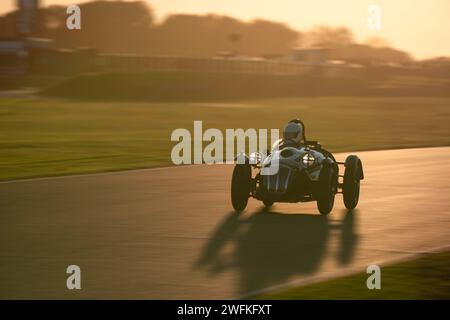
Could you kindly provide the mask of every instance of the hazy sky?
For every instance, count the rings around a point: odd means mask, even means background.
[[[440,55],[450,56],[450,0],[146,0],[152,5],[156,17],[160,20],[170,13],[214,13],[227,15],[250,21],[255,18],[262,18],[284,22],[297,30],[307,30],[317,25],[346,26],[352,30],[359,41],[363,41],[369,37],[383,37],[394,47],[408,51],[418,58],[425,58]],[[377,4],[381,9],[381,30],[369,30],[367,26],[367,7],[371,4]],[[89,0],[40,0],[43,5],[58,4],[66,4],[87,2]],[[16,0],[0,0],[0,13],[11,9]]]

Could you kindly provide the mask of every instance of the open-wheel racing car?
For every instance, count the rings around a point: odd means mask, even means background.
[[[344,162],[338,162],[331,153],[322,148],[319,142],[306,140],[305,133],[305,126],[301,120],[291,120],[284,129],[283,138],[274,143],[272,149],[264,159],[261,154],[255,153],[248,155],[242,154],[238,156],[238,161],[234,168],[231,186],[231,198],[233,207],[237,211],[243,211],[246,207],[250,196],[262,201],[266,207],[276,202],[299,202],[316,201],[318,209],[322,215],[329,214],[333,207],[336,193],[342,193],[345,207],[350,210],[355,208],[358,204],[360,191],[360,180],[364,179],[362,163],[357,155],[349,155]],[[339,174],[339,166],[344,166],[344,175]],[[252,176],[252,171],[256,171],[255,177]],[[278,168],[271,172],[269,168]],[[263,170],[268,172],[271,174],[263,174]]]

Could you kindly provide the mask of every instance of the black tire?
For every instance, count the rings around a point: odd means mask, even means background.
[[[263,203],[266,207],[271,207],[274,203],[274,201],[270,199],[265,199],[264,198]]]
[[[334,169],[330,164],[325,164],[321,171],[317,187],[316,196],[317,205],[318,209],[321,214],[326,215],[330,213],[334,205],[334,201],[336,192],[336,174]]]
[[[343,182],[343,186],[342,190],[344,203],[346,208],[350,210],[354,209],[357,205],[359,200],[360,190],[360,181],[362,177],[362,165],[360,160],[356,155],[351,155],[346,158],[345,164],[345,169]]]
[[[231,196],[232,204],[233,208],[237,211],[242,211],[246,208],[251,189],[251,185],[252,181],[251,176],[251,168],[249,164],[236,164],[233,171],[231,187]]]

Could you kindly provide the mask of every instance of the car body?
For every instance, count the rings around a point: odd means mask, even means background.
[[[300,146],[291,146],[284,144],[282,140],[277,141],[272,148],[271,152],[266,156],[256,153],[249,155],[241,154],[238,158],[238,162],[235,166],[233,173],[231,191],[232,204],[236,211],[244,210],[250,197],[262,201],[267,207],[276,202],[298,202],[317,201],[317,205],[321,214],[328,214],[333,208],[335,196],[338,192],[343,194],[345,206],[349,209],[354,209],[359,201],[360,182],[364,177],[362,163],[357,155],[349,155],[344,162],[338,162],[331,153],[326,150],[316,141],[305,141]],[[340,168],[344,167],[344,173],[340,175]]]

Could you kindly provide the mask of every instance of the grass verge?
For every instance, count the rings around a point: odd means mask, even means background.
[[[381,267],[381,290],[369,290],[366,286],[366,281],[369,275],[364,273],[354,275],[300,287],[293,288],[271,293],[265,294],[255,297],[255,299],[446,299],[450,299],[450,251],[438,253],[431,253],[411,261],[396,264],[391,266]]]

